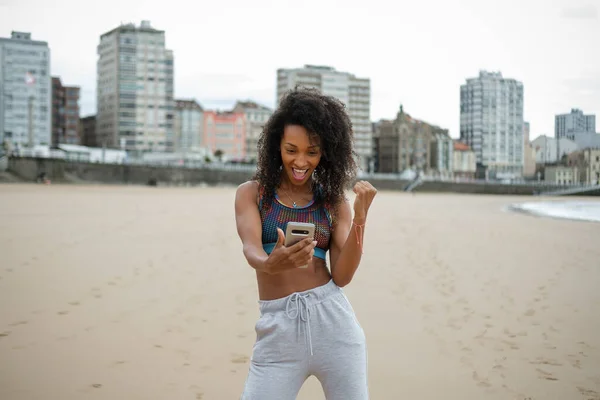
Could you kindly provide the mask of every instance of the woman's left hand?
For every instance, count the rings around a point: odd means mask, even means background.
[[[377,192],[377,191],[369,182],[365,181],[358,181],[354,186],[353,190],[356,195],[354,203],[354,219],[356,223],[362,224],[366,219],[367,214],[373,200]]]

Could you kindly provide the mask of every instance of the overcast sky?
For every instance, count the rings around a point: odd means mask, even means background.
[[[47,41],[51,49],[51,74],[60,77],[64,84],[82,87],[81,106],[83,115],[95,113],[96,48],[100,35],[123,23],[149,20],[156,29],[166,30],[166,46],[175,52],[175,98],[196,98],[206,108],[228,109],[237,99],[251,99],[271,107],[275,104],[276,69],[312,64],[327,65],[371,79],[371,119],[394,118],[401,102],[412,116],[449,129],[453,137],[459,137],[459,109],[460,85],[483,69],[502,72],[504,77],[518,79],[524,83],[525,119],[531,123],[532,137],[554,133],[554,115],[579,108],[600,118],[600,0],[364,0],[290,0],[167,1],[0,0],[0,37],[9,37],[12,30],[31,32],[33,39]]]

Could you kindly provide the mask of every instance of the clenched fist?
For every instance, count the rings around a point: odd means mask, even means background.
[[[377,191],[369,182],[365,181],[359,181],[354,185],[353,191],[356,195],[354,203],[354,218],[358,223],[362,223],[366,218],[368,211],[375,196]]]

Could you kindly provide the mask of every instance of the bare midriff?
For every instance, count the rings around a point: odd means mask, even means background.
[[[286,271],[276,274],[268,274],[263,272],[257,271],[257,279],[259,295],[260,300],[272,300],[285,297],[295,292],[301,292],[315,288],[326,284],[331,280],[331,276],[326,265],[326,261],[320,258],[314,257],[307,268],[298,268]]]

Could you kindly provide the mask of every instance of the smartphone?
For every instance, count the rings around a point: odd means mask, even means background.
[[[309,237],[314,240],[315,225],[311,223],[293,222],[288,222],[286,228],[284,245],[288,247],[296,243],[301,240]],[[309,264],[298,267],[301,268],[307,268]]]

